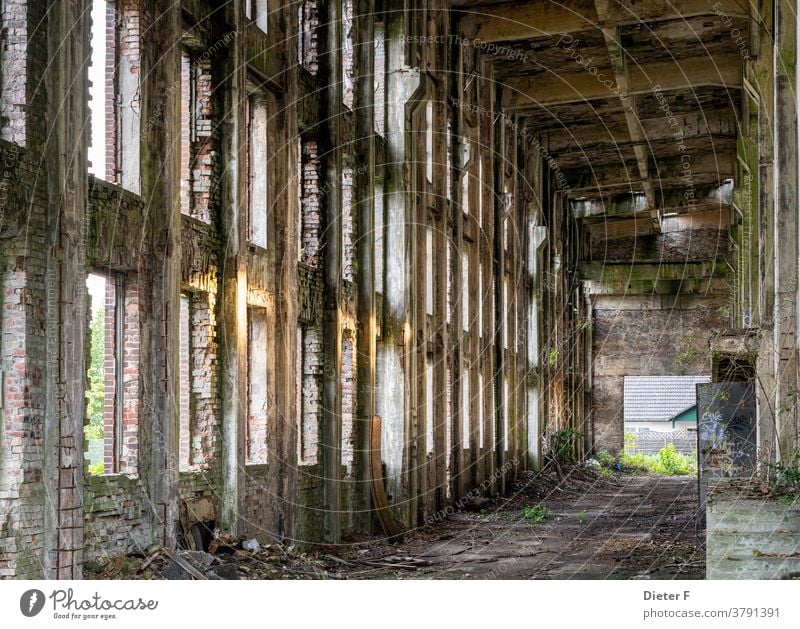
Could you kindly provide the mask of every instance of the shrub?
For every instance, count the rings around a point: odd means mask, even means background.
[[[610,454],[607,450],[601,450],[596,453],[595,457],[598,462],[602,465],[606,466],[610,466],[614,464],[616,460],[614,456]]]
[[[578,441],[584,434],[570,428],[564,428],[554,432],[551,436],[551,445],[554,456],[561,461],[571,462],[575,460],[575,447]]]
[[[691,471],[691,465],[688,457],[676,451],[674,444],[670,443],[659,451],[656,467],[656,472],[665,475],[688,475]]]

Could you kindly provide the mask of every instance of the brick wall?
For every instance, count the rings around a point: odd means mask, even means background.
[[[301,241],[300,260],[305,264],[315,267],[319,266],[319,258],[321,231],[321,218],[319,181],[320,181],[318,148],[315,139],[303,138],[301,142],[301,180],[300,184],[301,202]]]
[[[321,395],[323,366],[322,349],[322,341],[316,328],[306,326],[302,331],[302,388],[300,460],[301,464],[315,464],[318,458],[319,424],[321,417]]]
[[[312,75],[316,75],[318,70],[318,34],[317,30],[319,25],[316,0],[306,0],[298,5],[298,22],[299,26],[298,43],[298,58],[302,66]]]
[[[348,332],[342,339],[341,362],[341,373],[340,377],[342,401],[342,430],[341,459],[347,475],[351,475],[353,471],[355,445],[354,438],[354,423],[356,408],[355,352],[355,343],[352,332]]]
[[[181,334],[179,363],[180,367],[179,459],[182,470],[210,464],[216,457],[219,445],[219,429],[217,388],[218,376],[217,369],[216,326],[213,304],[214,298],[210,293],[193,292],[181,299],[180,318]]]
[[[46,226],[46,178],[41,177],[39,157],[32,152],[40,138],[29,136],[26,150],[0,139],[0,367],[4,374],[3,406],[0,410],[0,577],[36,578],[43,576],[44,510],[43,464],[45,384],[44,369],[46,353],[45,328],[45,289],[46,259],[44,249]],[[14,118],[22,126],[5,127],[1,137],[24,143],[25,118]],[[8,10],[16,3],[5,3]]]
[[[0,138],[23,146],[26,141],[26,86],[28,63],[27,55],[28,41],[28,3],[24,0],[5,0],[2,4],[2,14],[0,14],[0,79]]]
[[[248,410],[247,433],[247,464],[262,464],[267,462],[267,438],[268,394],[269,388],[267,375],[268,371],[267,340],[267,314],[264,308],[250,308],[248,314],[249,318],[248,335]]]
[[[342,187],[342,278],[348,282],[353,282],[354,278],[355,250],[353,237],[354,233],[353,188],[353,169],[348,166],[343,168],[341,181]]]
[[[715,252],[719,260],[726,259],[730,249],[728,230],[710,229],[697,229],[628,237],[604,239],[601,228],[599,233],[593,233],[591,240],[591,255],[593,260],[645,260],[649,259],[669,263],[674,262],[678,263],[704,259],[711,252]]]
[[[342,35],[343,39],[342,54],[342,58],[343,102],[345,106],[351,109],[353,108],[353,94],[354,90],[353,67],[353,54],[354,50],[353,45],[354,36],[353,13],[353,0],[344,0],[342,7],[343,8],[342,19]]]

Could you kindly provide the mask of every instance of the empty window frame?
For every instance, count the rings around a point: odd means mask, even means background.
[[[431,317],[434,313],[434,278],[433,265],[434,261],[433,250],[433,229],[430,225],[426,227],[425,250],[425,283],[426,313]]]
[[[193,421],[192,386],[193,377],[192,372],[192,300],[190,294],[182,294],[180,300],[179,325],[179,462],[179,470],[188,469],[192,463],[191,458]]]
[[[433,119],[433,102],[429,100],[426,104],[426,131],[425,135],[426,175],[427,184],[431,184],[433,180],[433,142],[434,138]]]
[[[300,137],[300,177],[299,192],[300,196],[299,221],[299,239],[300,243],[299,260],[308,266],[318,267],[319,259],[322,220],[320,202],[320,190],[319,181],[320,177],[317,142],[314,137]]]
[[[87,278],[87,290],[90,301],[88,382],[85,433],[87,470],[92,474],[137,473],[139,395],[139,330],[138,293],[134,282],[127,282],[125,276],[106,273],[90,273]]]
[[[347,107],[353,109],[354,83],[353,72],[354,68],[353,57],[354,52],[353,47],[353,31],[354,27],[353,12],[353,0],[343,0],[342,5],[342,78],[343,82],[342,91],[343,104]]]
[[[217,391],[214,305],[210,293],[188,291],[181,294],[179,313],[179,470],[186,470],[209,463],[214,454],[219,432],[216,425],[218,413]]]
[[[503,312],[503,348],[507,350],[509,349],[508,341],[509,339],[509,324],[510,320],[509,315],[509,286],[508,277],[504,275],[503,284],[503,294],[502,298],[503,300],[502,304]]]
[[[262,464],[267,463],[268,401],[268,330],[266,308],[249,308],[248,313],[248,377],[247,381],[248,395],[247,450],[247,464]]]
[[[503,447],[504,451],[509,451],[509,418],[510,414],[509,405],[509,390],[508,375],[507,373],[503,379]]]
[[[136,0],[92,0],[91,53],[89,71],[89,108],[91,121],[89,155],[89,170],[95,177],[109,181],[135,193],[140,192],[140,171],[139,148],[140,124],[139,78],[141,65],[139,43],[139,8]]]
[[[425,418],[426,440],[426,453],[429,455],[433,454],[435,449],[434,442],[434,366],[432,354],[428,353],[426,360],[426,369],[425,373],[426,381],[426,399]]]
[[[269,26],[270,2],[267,0],[246,0],[245,7],[246,16],[251,20],[265,33],[269,31]]]
[[[470,391],[469,372],[468,367],[462,367],[460,383],[462,396],[462,449],[469,449],[470,445],[471,413],[470,405],[471,401]]]
[[[317,32],[318,22],[318,17],[317,4],[316,0],[306,0],[299,3],[298,8],[298,24],[299,28],[298,39],[298,57],[300,65],[304,68],[312,75],[316,75],[318,68],[318,36]]]
[[[478,440],[478,445],[481,450],[485,447],[485,436],[484,431],[485,429],[484,424],[485,420],[484,397],[484,393],[485,381],[483,369],[482,368],[479,372],[478,406],[478,427],[479,431]]]
[[[181,57],[181,120],[180,141],[181,185],[180,190],[181,212],[207,223],[211,220],[210,212],[212,161],[213,154],[211,141],[212,125],[211,66],[209,60],[196,58],[194,51],[184,48]]]
[[[296,363],[297,369],[296,376],[297,396],[298,436],[298,459],[300,465],[313,465],[317,463],[318,457],[322,365],[321,354],[322,349],[320,336],[315,328],[299,325],[297,331]]]
[[[342,224],[342,279],[348,282],[352,282],[354,278],[355,246],[354,240],[353,207],[353,169],[349,166],[345,166],[342,171],[341,180],[342,189],[341,194],[341,198],[342,206],[341,210]]]
[[[383,192],[383,180],[375,182],[374,192],[375,196],[374,201],[374,267],[375,291],[379,294],[383,294],[385,281],[384,260],[384,215]]]
[[[21,146],[25,146],[27,97],[27,63],[28,19],[26,2],[11,2],[4,0],[0,5],[0,138]]]
[[[355,378],[356,374],[355,355],[355,346],[353,334],[349,332],[343,336],[341,347],[341,373],[340,378],[342,406],[341,453],[341,461],[347,473],[351,474],[354,469],[355,442],[354,421],[356,413],[356,406]]]
[[[470,323],[469,274],[469,256],[468,251],[464,250],[461,257],[462,262],[461,266],[462,276],[461,281],[462,303],[462,327],[464,331],[468,331]]]
[[[267,94],[256,92],[250,95],[248,102],[248,181],[248,237],[251,243],[266,248],[268,243],[268,212],[269,202],[268,196],[269,190],[268,183],[268,119],[269,111]]]
[[[385,84],[385,32],[383,23],[376,22],[374,32],[374,129],[377,134],[383,136],[385,135],[385,107],[386,103]]]

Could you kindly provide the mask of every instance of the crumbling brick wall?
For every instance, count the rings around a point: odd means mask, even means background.
[[[26,141],[26,128],[28,61],[28,3],[24,0],[6,0],[0,7],[0,71],[0,138],[23,146]]]

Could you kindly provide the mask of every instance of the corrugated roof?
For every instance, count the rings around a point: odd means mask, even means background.
[[[625,376],[624,381],[624,422],[650,422],[669,421],[676,415],[696,404],[696,384],[710,382],[710,376]]]

